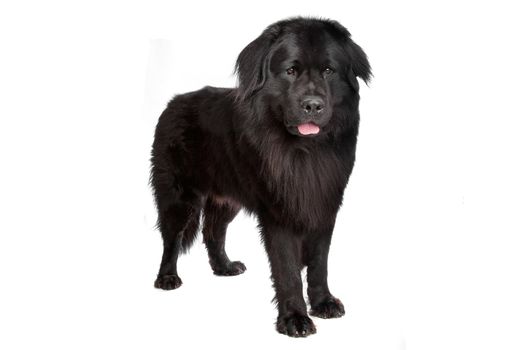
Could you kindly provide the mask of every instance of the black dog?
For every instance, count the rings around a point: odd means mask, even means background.
[[[230,261],[224,249],[227,226],[242,208],[256,215],[265,247],[269,257],[278,308],[277,331],[292,336],[306,336],[317,331],[308,314],[302,291],[301,269],[307,267],[308,294],[312,315],[324,318],[340,317],[345,313],[343,304],[330,293],[327,283],[327,260],[333,227],[354,162],[359,120],[359,88],[357,76],[367,82],[371,75],[369,63],[363,50],[351,40],[349,32],[336,21],[305,18],[294,18],[274,23],[240,53],[236,65],[239,81],[239,88],[231,89],[206,87],[198,91],[176,96],[161,115],[156,130],[152,153],[151,181],[158,210],[158,225],[164,241],[164,251],[155,287],[168,290],[178,288],[182,283],[177,271],[177,259],[180,253],[187,251],[196,237],[202,212],[204,217],[203,234],[212,269],[216,275],[236,275],[245,272],[245,265],[238,261]]]

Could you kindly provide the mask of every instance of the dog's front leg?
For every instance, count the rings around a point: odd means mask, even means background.
[[[303,258],[307,267],[307,277],[308,287],[307,291],[311,307],[310,315],[323,318],[335,318],[343,316],[346,313],[342,302],[331,294],[327,282],[328,267],[327,267],[329,251],[333,228],[333,224],[328,227],[311,233],[308,239],[304,240],[303,245]]]
[[[307,314],[306,304],[303,296],[302,289],[301,270],[303,269],[301,238],[298,233],[275,224],[270,224],[266,223],[261,225],[264,242],[271,266],[272,279],[276,293],[276,299],[278,310],[278,315],[276,326],[278,332],[295,337],[304,337],[316,332],[315,326]]]

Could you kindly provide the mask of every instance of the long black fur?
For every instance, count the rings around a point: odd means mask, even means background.
[[[315,333],[315,327],[308,315],[302,292],[301,269],[307,267],[308,294],[312,315],[327,318],[344,315],[344,305],[330,293],[327,283],[327,258],[334,224],[354,162],[359,122],[359,87],[357,76],[366,82],[371,78],[370,66],[363,50],[351,40],[349,32],[336,21],[305,18],[293,18],[272,24],[240,53],[236,65],[239,83],[234,89],[206,87],[198,91],[176,96],[161,115],[156,130],[152,153],[151,181],[158,210],[158,225],[164,241],[164,253],[155,286],[162,289],[175,289],[182,283],[177,270],[177,259],[180,253],[187,251],[195,239],[202,215],[204,219],[203,234],[212,270],[219,275],[236,275],[245,271],[245,265],[238,261],[230,261],[224,249],[226,228],[241,208],[257,216],[262,237],[270,262],[278,309],[277,331],[293,336],[304,336]],[[314,122],[321,129],[317,135],[303,136],[298,125]],[[323,102],[315,113],[310,109],[311,99]]]

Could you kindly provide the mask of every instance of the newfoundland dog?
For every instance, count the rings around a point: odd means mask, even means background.
[[[151,182],[158,211],[158,226],[163,238],[164,250],[155,287],[167,290],[178,288],[182,283],[177,270],[177,260],[180,254],[187,251],[195,239],[203,216],[203,238],[208,252],[210,265],[216,275],[231,276],[243,273],[247,269],[241,261],[231,261],[225,251],[225,237],[228,225],[242,208],[257,217],[263,242],[269,258],[278,311],[276,326],[278,332],[297,337],[307,336],[316,332],[315,325],[309,317],[303,293],[301,270],[307,268],[307,291],[311,315],[323,318],[341,317],[345,312],[342,302],[331,294],[327,284],[327,259],[336,216],[354,164],[359,121],[359,90],[358,77],[367,83],[371,76],[370,66],[363,50],[351,40],[349,31],[336,21],[300,17],[280,21],[267,27],[262,34],[241,51],[236,63],[238,88],[220,88],[210,87],[173,97],[160,117],[156,129],[151,158]]]

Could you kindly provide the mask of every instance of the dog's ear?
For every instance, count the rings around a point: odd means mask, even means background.
[[[350,68],[349,66],[348,70],[347,75],[348,80],[352,86],[356,90],[354,91],[359,91],[359,85],[357,79],[357,77],[361,78],[367,85],[372,77],[371,68],[367,56],[360,46],[355,43],[349,38],[345,49],[347,53],[351,60]]]
[[[347,28],[346,28],[336,21],[330,20],[326,21],[333,30],[332,33],[337,40],[344,43],[344,50],[350,61],[350,64],[347,68],[347,79],[355,91],[359,91],[359,85],[357,79],[357,77],[361,78],[367,85],[372,76],[371,69],[367,56],[360,46],[353,42],[351,35]]]
[[[280,25],[274,24],[266,29],[262,34],[243,49],[239,55],[236,62],[235,71],[238,77],[238,89],[237,98],[244,100],[250,97],[264,86],[267,77],[268,65],[268,58],[270,50],[272,46],[280,34],[281,30]]]

